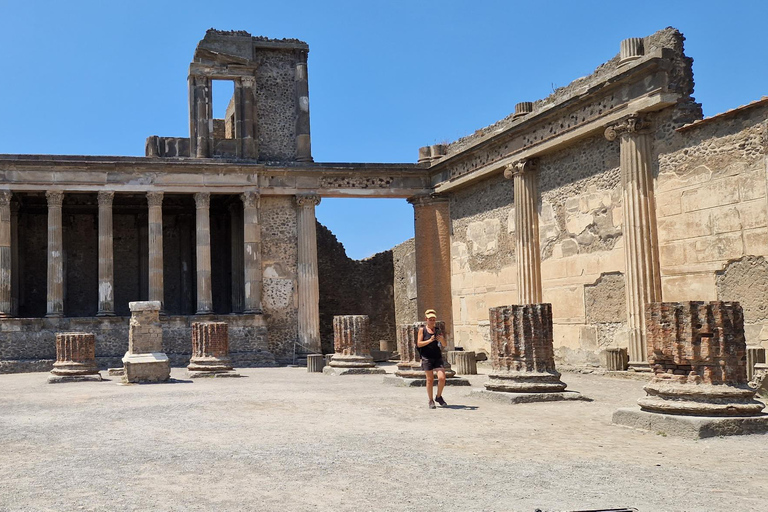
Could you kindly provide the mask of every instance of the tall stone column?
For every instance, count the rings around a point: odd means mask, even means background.
[[[98,296],[98,309],[97,316],[115,316],[114,297],[113,227],[113,220],[112,207],[114,195],[114,191],[99,191],[98,196],[99,213],[98,222],[98,277],[99,281]]]
[[[12,194],[10,190],[2,189],[0,192],[0,318],[13,316],[12,309],[12,237],[11,204]]]
[[[212,298],[211,267],[210,226],[209,208],[210,206],[210,193],[206,192],[201,192],[194,195],[196,206],[196,244],[197,266],[197,309],[196,314],[200,315],[205,314],[211,314],[213,309]]]
[[[148,275],[149,280],[148,291],[148,300],[160,302],[162,312],[164,303],[163,244],[162,202],[164,196],[164,192],[147,192],[148,210]]]
[[[320,197],[315,195],[308,195],[304,196],[295,196],[298,207],[298,294],[299,298],[298,313],[299,342],[308,352],[321,353],[321,342],[319,332],[319,289],[317,255],[317,246],[315,216],[315,208],[320,202]]]
[[[450,258],[450,222],[449,201],[445,198],[423,196],[411,198],[407,200],[414,206],[416,276],[418,288],[417,303],[418,314],[421,319],[427,309],[435,309],[438,315],[438,319],[444,321],[448,351],[454,348],[453,333]]]
[[[262,308],[261,302],[262,294],[261,243],[261,231],[258,216],[258,211],[260,196],[255,192],[245,192],[241,196],[244,205],[243,214],[243,246],[244,308],[246,314],[262,313]],[[319,328],[319,308],[318,310],[318,330]],[[301,281],[298,288],[301,294]],[[302,262],[300,253],[298,262]],[[311,216],[314,220],[314,210]],[[319,291],[316,299],[319,301]]]
[[[18,316],[19,308],[21,301],[20,277],[21,273],[21,268],[19,256],[19,214],[20,202],[18,200],[11,202],[11,298],[12,302],[11,307],[11,315],[15,317]]]
[[[254,101],[255,77],[243,77],[235,82],[235,88],[234,92],[235,100],[235,137],[238,141],[237,150],[237,154],[238,158],[251,159],[256,159],[258,156],[255,132]]]
[[[299,54],[300,61],[296,63],[295,74],[297,112],[296,125],[297,162],[309,162],[313,161],[311,153],[310,121],[309,116],[308,81],[307,66],[307,52],[302,50]]]
[[[190,75],[188,79],[189,87],[190,115],[190,156],[200,158],[206,158],[211,156],[211,149],[212,143],[210,135],[212,118],[211,91],[211,82],[210,78],[200,75]]]
[[[632,116],[624,121],[605,130],[605,137],[611,142],[620,136],[620,161],[622,180],[624,221],[623,232],[625,243],[626,285],[629,337],[629,366],[639,371],[651,371],[647,359],[645,304],[661,301],[661,286],[652,169],[652,135],[645,129],[649,126],[637,116]]]
[[[514,180],[514,194],[518,291],[518,304],[538,304],[542,302],[542,291],[538,215],[538,193],[536,167],[536,160],[525,160],[508,166],[504,174],[506,178]]]
[[[63,255],[62,216],[62,207],[64,195],[63,191],[47,191],[46,195],[48,206],[48,242],[47,246],[48,252],[47,275],[47,308],[46,317],[58,318],[64,316],[64,302],[63,298],[64,286]]]
[[[239,202],[233,202],[229,204],[230,218],[230,238],[231,260],[231,313],[242,313],[244,309],[244,232],[243,210]]]

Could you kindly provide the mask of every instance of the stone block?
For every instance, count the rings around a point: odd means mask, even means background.
[[[703,274],[690,274],[678,276],[669,276],[662,277],[662,289],[663,297],[670,301],[682,301],[687,298],[692,297],[696,297],[702,300],[712,301],[717,299],[717,294],[715,286],[715,275],[711,273]]]
[[[701,262],[726,260],[739,258],[744,255],[744,246],[742,234],[739,232],[713,236],[697,240],[695,244],[696,257],[696,261]]]
[[[681,201],[683,211],[687,212],[712,208],[719,206],[735,203],[739,201],[739,183],[735,180],[715,180],[697,188],[683,191]]]
[[[153,383],[164,382],[168,380],[170,376],[170,361],[167,355],[163,353],[150,353],[134,354],[126,353],[122,360],[124,367],[123,383]]]
[[[763,434],[768,432],[768,414],[763,414],[747,417],[715,417],[662,414],[644,411],[639,408],[621,408],[613,413],[612,423],[646,431],[660,435],[672,435],[692,439],[699,439],[723,436],[751,434]]]
[[[512,392],[502,392],[483,389],[471,390],[469,396],[475,398],[480,398],[510,404],[530,403],[539,402],[566,401],[578,400],[583,401],[592,401],[592,400],[575,391],[547,392],[520,393]]]

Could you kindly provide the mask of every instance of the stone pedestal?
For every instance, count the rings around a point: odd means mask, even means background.
[[[566,384],[561,381],[554,362],[552,319],[552,305],[547,303],[505,306],[490,308],[491,357],[492,371],[483,391],[476,391],[472,395],[485,396],[496,393],[524,394],[518,400],[513,397],[507,397],[503,400],[515,403],[537,401],[552,401],[582,398],[578,393],[564,392]]]
[[[625,409],[614,414],[614,423],[643,428],[639,425],[658,425],[661,415],[665,424],[690,425],[690,416],[705,418],[697,422],[696,430],[686,427],[686,432],[699,432],[698,437],[707,437],[700,432],[718,432],[710,435],[727,435],[753,432],[762,424],[768,432],[768,415],[760,414],[765,405],[754,399],[755,391],[747,385],[746,370],[746,347],[741,306],[734,302],[692,302],[658,303],[647,304],[646,313],[648,360],[654,372],[654,378],[644,387],[647,396],[637,400],[641,410]]]
[[[369,320],[367,315],[347,315],[345,316],[334,316],[333,322],[334,330],[334,346],[335,352],[331,360],[330,365],[324,368],[323,373],[331,375],[362,374],[381,374],[386,373],[384,369],[377,368],[370,354],[369,332],[368,327]]]
[[[95,358],[95,337],[93,333],[71,332],[69,333],[56,333],[56,347],[57,359],[48,379],[48,383],[56,383],[82,381],[102,381]]]
[[[158,301],[147,301],[143,302],[130,302],[129,307],[132,313],[129,330],[129,349],[123,358],[124,370],[123,383],[140,383],[163,382],[168,380],[170,376],[170,362],[167,356],[162,350],[162,327],[159,320],[159,313],[162,304]]]
[[[240,375],[233,371],[229,355],[228,326],[225,322],[193,322],[192,327],[192,356],[186,372],[190,378],[209,377],[239,377]]]
[[[321,354],[308,354],[307,357],[307,371],[311,373],[318,373],[323,372],[325,365],[325,357]]]
[[[397,336],[398,350],[401,358],[397,365],[397,370],[394,377],[385,377],[385,383],[401,386],[414,387],[426,387],[426,375],[421,366],[421,359],[417,349],[417,343],[418,329],[423,326],[425,322],[418,322],[413,324],[402,324],[398,326]],[[444,365],[446,377],[446,386],[470,386],[469,380],[456,377],[456,372],[452,370],[451,366],[444,354]],[[435,327],[444,332],[445,323],[438,320]],[[433,372],[436,379],[438,372]]]

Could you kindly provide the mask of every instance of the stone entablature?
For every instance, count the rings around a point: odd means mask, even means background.
[[[465,186],[479,179],[486,178],[503,171],[505,167],[517,161],[550,153],[603,131],[606,125],[618,122],[632,114],[654,112],[675,104],[684,97],[674,87],[670,62],[675,56],[671,50],[660,48],[602,76],[600,81],[589,85],[549,104],[535,106],[532,112],[517,116],[509,125],[479,137],[460,151],[448,154],[429,167],[435,191],[441,193]]]
[[[428,172],[415,164],[363,164],[349,163],[319,164],[311,163],[288,166],[275,166],[218,161],[174,160],[128,157],[106,157],[49,155],[0,155],[0,187],[15,191],[46,191],[53,188],[69,192],[98,192],[108,187],[118,193],[160,191],[167,193],[190,193],[206,191],[213,193],[240,193],[257,188],[265,195],[293,195],[299,193],[311,193],[326,197],[378,197],[403,198],[430,193]]]

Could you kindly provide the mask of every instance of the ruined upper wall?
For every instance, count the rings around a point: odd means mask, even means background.
[[[684,55],[684,37],[676,28],[668,27],[642,39],[645,56],[662,49],[670,50],[667,57],[673,65],[673,76],[669,86],[670,90],[679,93],[692,101],[694,85],[692,66],[693,59]],[[532,102],[531,115],[553,108],[612,78],[620,66],[621,57],[617,53],[613,58],[597,67],[592,74],[576,79],[566,86],[558,88],[549,96]],[[480,129],[447,145],[445,155],[451,155],[468,149],[487,136],[497,134],[514,125],[523,123],[527,117],[513,113],[489,126]]]

